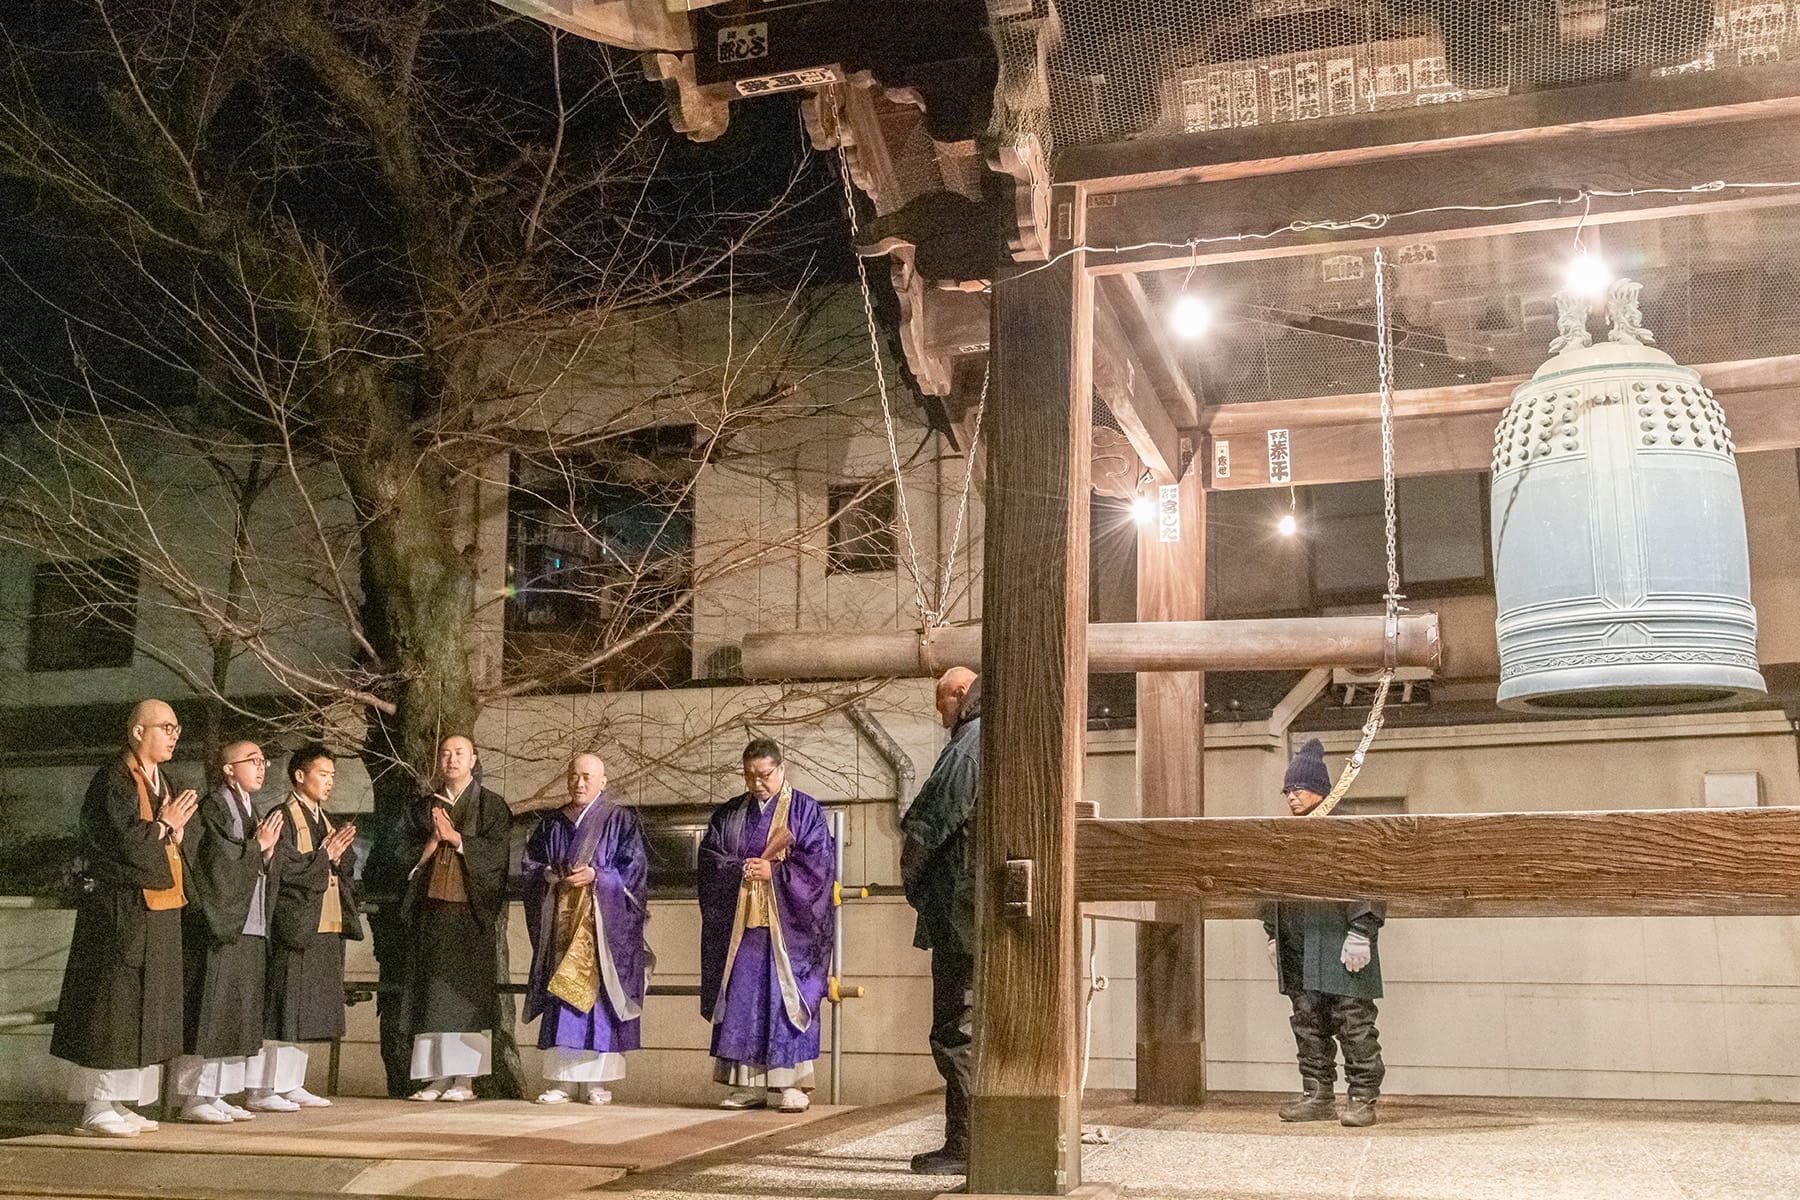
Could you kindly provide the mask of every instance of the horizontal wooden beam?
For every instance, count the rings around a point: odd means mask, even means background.
[[[1291,483],[1302,486],[1380,478],[1379,397],[1371,393],[1225,405],[1207,410],[1206,418],[1207,487],[1216,490],[1269,487],[1266,447],[1269,430],[1287,429]],[[1396,467],[1404,475],[1488,469],[1495,426],[1523,377],[1511,377],[1486,383],[1394,393]],[[1800,448],[1800,354],[1709,364],[1695,368],[1723,405],[1739,452]],[[1219,441],[1226,442],[1230,475],[1217,476]]]
[[[1721,126],[1618,125],[1546,142],[1421,147],[1407,157],[1087,197],[1089,268],[1096,273],[1181,268],[1191,264],[1317,253],[1324,246],[1353,246],[1426,235],[1441,239],[1567,227],[1582,219],[1599,224],[1789,203],[1796,193],[1781,189],[1692,191],[1711,182],[1778,184],[1800,180],[1800,142],[1792,134],[1799,117],[1786,110]],[[1584,202],[1574,199],[1586,191],[1611,192]],[[1306,228],[1275,233],[1296,221]]]
[[[1081,821],[1077,831],[1076,886],[1080,902],[1186,901],[1202,903],[1208,917],[1255,915],[1262,903],[1275,899],[1384,900],[1390,917],[1465,917],[1681,915],[1712,916],[1800,914],[1800,807],[1302,818],[1189,818]]]
[[[1237,670],[1279,670],[1337,666],[1365,668],[1382,664],[1386,640],[1385,619],[1380,615],[1228,620],[1093,623],[1086,626],[1086,659],[1089,672]],[[915,632],[876,633],[810,632],[746,634],[741,643],[742,673],[752,680],[934,677],[955,666],[982,668],[982,626],[970,625]],[[1395,631],[1395,666],[1440,666],[1437,614],[1413,613],[1400,616]]]
[[[1800,67],[1785,64],[1753,70],[1704,73],[1660,79],[1635,79],[1537,91],[1467,103],[1422,105],[1409,109],[1060,149],[1052,166],[1056,183],[1080,183],[1093,193],[1165,187],[1175,184],[1385,160],[1415,154],[1427,147],[1477,146],[1559,139],[1612,129],[1704,125],[1799,111]]]

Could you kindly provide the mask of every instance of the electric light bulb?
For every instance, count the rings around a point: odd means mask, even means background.
[[[1184,293],[1177,300],[1172,310],[1170,320],[1174,331],[1183,338],[1195,339],[1204,335],[1210,327],[1212,315],[1206,304],[1196,296]]]
[[[1133,520],[1140,525],[1148,525],[1153,521],[1156,515],[1156,505],[1149,497],[1140,495],[1132,500],[1130,508]]]
[[[1603,259],[1589,254],[1584,250],[1568,263],[1565,274],[1565,285],[1569,290],[1581,295],[1599,296],[1612,281],[1612,273]]]
[[[1278,523],[1278,530],[1281,535],[1291,537],[1296,533],[1297,527],[1296,517],[1291,513],[1282,515]]]

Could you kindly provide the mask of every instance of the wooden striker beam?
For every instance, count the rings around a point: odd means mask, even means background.
[[[1365,667],[1382,665],[1386,635],[1382,616],[1335,616],[1331,617],[1204,621],[1198,620],[1084,624],[1085,669],[1092,672],[1305,669],[1324,666]],[[983,660],[983,626],[959,626],[917,633],[760,633],[746,635],[741,645],[742,671],[750,679],[831,679],[933,677],[954,666],[979,667]],[[1397,629],[1397,665],[1437,667],[1440,659],[1436,613],[1403,614]]]
[[[976,962],[972,1128],[967,1192],[1061,1195],[1080,1185],[1078,923],[1074,897],[1074,801],[1081,795],[1086,732],[1089,431],[1091,422],[1093,290],[1078,253],[1048,267],[999,279],[994,288],[989,443],[1004,450],[988,457],[984,569],[982,799],[975,816]]]
[[[1203,904],[1208,917],[1251,916],[1268,899],[1383,899],[1392,917],[1462,917],[1800,914],[1800,807],[1299,818],[1292,817],[1082,821],[1077,836],[1077,892],[1083,901],[1189,901]]]

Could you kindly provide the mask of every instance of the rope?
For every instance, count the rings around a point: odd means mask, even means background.
[[[974,418],[970,441],[965,454],[965,477],[962,484],[956,517],[947,555],[943,562],[937,595],[938,605],[937,617],[940,623],[949,602],[949,592],[956,559],[963,533],[972,483],[976,452],[980,439],[991,374],[991,359],[984,367],[984,374]]]
[[[985,371],[971,440],[967,453],[967,465],[948,557],[943,561],[935,606],[928,600],[911,516],[876,317],[874,313],[871,285],[864,257],[859,253],[854,255],[893,478],[909,574],[923,627],[928,630],[942,626],[956,554],[960,544],[973,477],[974,455],[979,439],[990,377]],[[830,91],[842,190],[853,242],[860,232],[843,127],[842,112],[835,87]]]
[[[1374,251],[1379,403],[1382,456],[1383,505],[1386,563],[1384,666],[1358,746],[1329,795],[1308,815],[1320,818],[1332,813],[1357,778],[1374,739],[1383,722],[1385,705],[1395,673],[1396,642],[1401,598],[1397,561],[1397,516],[1392,417],[1393,352],[1391,324],[1387,312],[1386,276],[1387,266],[1383,252],[1379,246]]]

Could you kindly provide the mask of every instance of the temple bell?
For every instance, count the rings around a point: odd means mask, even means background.
[[[1560,712],[1700,708],[1726,704],[1766,690],[1758,665],[1744,512],[1731,435],[1720,406],[1695,372],[1655,347],[1639,315],[1637,282],[1618,281],[1609,292],[1609,339],[1592,344],[1586,299],[1566,293],[1557,297],[1559,333],[1550,358],[1515,392],[1495,434],[1490,503],[1500,665],[1499,703],[1503,708]]]

